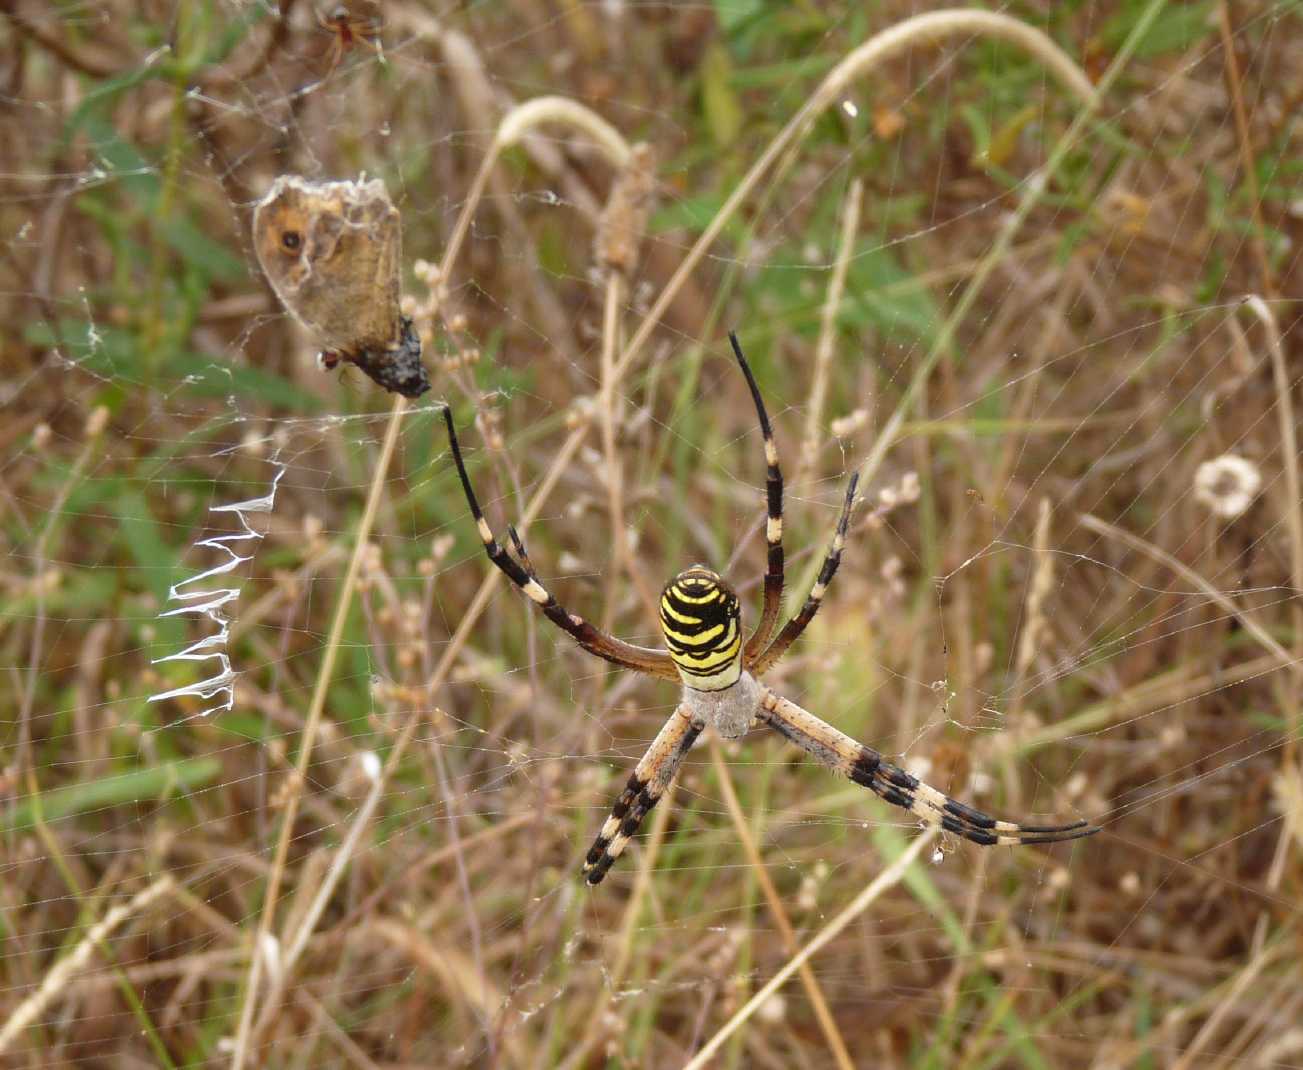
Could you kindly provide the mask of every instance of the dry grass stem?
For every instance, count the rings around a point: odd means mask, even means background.
[[[847,271],[858,233],[863,195],[863,181],[857,177],[850,184],[843,202],[839,242],[823,307],[807,409],[805,433],[797,476],[794,482],[800,487],[810,478],[816,463],[832,358],[838,342],[838,319],[844,294]]]
[[[21,1033],[56,999],[62,994],[76,973],[85,968],[97,948],[125,921],[146,911],[155,901],[176,888],[171,875],[165,875],[135,895],[126,903],[109,910],[100,921],[90,928],[74,949],[62,958],[49,971],[40,986],[17,1007],[0,1029],[0,1054],[4,1053]]]
[[[1053,590],[1054,580],[1054,559],[1050,545],[1051,503],[1047,497],[1039,501],[1033,545],[1034,564],[1024,612],[1024,621],[1015,663],[1015,690],[1019,693],[1041,645],[1048,626],[1046,603]]]
[[[280,887],[285,874],[289,845],[327,695],[332,682],[339,647],[351,607],[352,599],[395,451],[407,402],[399,395],[393,404],[384,440],[377,458],[363,513],[353,534],[353,551],[337,597],[334,616],[324,649],[305,723],[299,741],[299,749],[293,777],[287,783],[279,834],[265,893],[244,993],[238,1032],[232,1053],[232,1070],[241,1070],[248,1053],[263,956],[259,949],[266,947],[271,937]]]
[[[918,836],[902,854],[871,883],[797,954],[793,957],[722,1026],[685,1066],[683,1070],[702,1070],[717,1051],[739,1028],[752,1018],[758,1008],[775,992],[805,963],[854,921],[885,892],[900,882],[908,869],[937,835],[937,829],[930,828]]]
[[[359,761],[375,770],[367,770],[371,786],[354,816],[343,840],[333,853],[328,871],[318,884],[307,908],[288,938],[278,975],[274,978],[263,998],[256,1029],[265,1028],[278,1007],[295,966],[305,949],[349,864],[357,853],[361,840],[382,797],[382,784],[379,758],[374,753],[364,752],[358,756]]]
[[[1250,213],[1253,221],[1252,247],[1258,262],[1263,293],[1269,298],[1276,296],[1276,287],[1268,253],[1253,143],[1243,94],[1242,79],[1235,51],[1235,39],[1230,0],[1218,0],[1218,27],[1221,39],[1225,77],[1234,117],[1241,162],[1240,177],[1248,192]]]
[[[1188,1070],[1199,1065],[1198,1059],[1206,1045],[1211,1041],[1227,1017],[1235,1008],[1262,971],[1277,955],[1279,949],[1273,947],[1261,949],[1225,987],[1224,993],[1190,1044],[1182,1050],[1181,1057],[1171,1064],[1173,1070]]]
[[[1091,515],[1083,515],[1078,518],[1081,526],[1095,533],[1124,544],[1162,564],[1203,593],[1230,616],[1237,620],[1252,637],[1282,665],[1294,664],[1293,656],[1275,640],[1248,610],[1238,605],[1226,594],[1193,569],[1151,542]]]
[[[1079,90],[1085,89],[1082,111],[1055,145],[1044,167],[1024,186],[1016,209],[1010,214],[987,255],[979,264],[959,298],[941,325],[926,355],[918,364],[894,411],[883,427],[859,470],[862,482],[870,486],[882,462],[897,440],[900,428],[939,360],[951,350],[959,324],[966,320],[992,271],[1007,255],[1017,235],[1034,207],[1040,202],[1053,179],[1086,132],[1110,87],[1127,65],[1133,53],[1165,5],[1164,0],[1151,0],[1097,84],[1093,86],[1068,59],[1068,65],[1079,74],[1084,86],[1075,80],[1068,82]],[[1031,29],[1020,23],[1023,30]]]
[[[734,786],[719,740],[712,735],[710,742],[711,760],[732,822],[753,875],[762,891],[772,918],[780,933],[787,955],[796,955],[799,949],[796,934],[784,909],[782,900],[768,873]],[[854,1070],[854,1063],[809,962],[801,962],[798,973],[822,1032],[837,1065],[843,1070]]]
[[[1199,672],[1200,663],[1188,662],[1099,703],[1092,704],[1068,716],[1036,730],[1005,733],[992,749],[993,757],[1024,757],[1042,748],[1133,721],[1202,696],[1210,696],[1231,685],[1261,678],[1290,665],[1293,659],[1283,660],[1274,653],[1207,672]]]

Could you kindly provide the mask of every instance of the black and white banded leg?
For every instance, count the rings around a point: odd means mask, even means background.
[[[734,332],[729,332],[729,339],[738,364],[745,378],[758,418],[762,434],[766,464],[766,528],[767,564],[764,579],[762,612],[755,629],[747,641],[743,655],[744,663],[749,664],[768,644],[780,615],[784,584],[783,516],[783,482],[777,449],[766,409],[756,381]]]
[[[609,636],[580,616],[564,608],[539,580],[514,529],[510,529],[511,539],[521,560],[514,559],[496,539],[482,513],[464,465],[450,409],[445,407],[444,413],[452,454],[469,508],[476,523],[478,534],[488,557],[543,613],[550,621],[567,633],[585,650],[614,664],[662,678],[678,680],[678,672],[666,651],[637,646]]]
[[[766,689],[762,695],[759,719],[829,768],[872,791],[887,802],[907,810],[922,821],[981,845],[1018,845],[1055,843],[1091,835],[1100,830],[1084,821],[1055,825],[1035,825],[999,820],[951,798],[884,759],[880,753],[856,741],[789,700]]]
[[[758,677],[779,660],[800,636],[816,614],[830,584],[838,569],[843,551],[851,513],[854,505],[859,475],[857,471],[850,480],[832,543],[827,553],[815,582],[802,608],[782,629],[773,641],[749,666],[749,670]]]
[[[658,734],[638,764],[586,856],[583,871],[586,882],[592,886],[600,883],[613,863],[618,859],[645,817],[667,790],[683,760],[705,726],[693,721],[688,707],[681,704]]]

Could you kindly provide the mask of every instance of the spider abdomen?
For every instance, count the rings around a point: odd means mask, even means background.
[[[663,590],[660,605],[660,620],[668,651],[686,686],[695,691],[718,691],[734,686],[741,674],[741,629],[740,608],[737,596],[718,574],[702,566],[694,566],[677,575]]]

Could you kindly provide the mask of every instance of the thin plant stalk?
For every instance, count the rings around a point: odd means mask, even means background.
[[[1303,607],[1299,601],[1303,594],[1303,483],[1300,479],[1296,425],[1292,394],[1293,384],[1289,378],[1277,320],[1263,297],[1252,295],[1245,299],[1245,307],[1259,319],[1266,335],[1277,398],[1277,410],[1286,483],[1285,509],[1291,549],[1291,576],[1294,596],[1290,606],[1293,638],[1292,686],[1281,703],[1285,716],[1292,722],[1284,735],[1281,776],[1298,778],[1297,742],[1300,732],[1299,700],[1303,692]],[[1267,888],[1274,893],[1279,891],[1294,838],[1291,822],[1285,821],[1282,826],[1266,881]],[[1253,942],[1255,953],[1264,948],[1270,917],[1264,912],[1257,921]],[[1228,18],[1223,2],[1224,21]]]
[[[299,748],[294,774],[288,784],[280,829],[257,932],[252,949],[239,1026],[232,1054],[232,1070],[241,1070],[247,1057],[265,950],[270,942],[280,887],[284,877],[290,840],[318,731],[363,558],[386,484],[386,479],[395,451],[407,399],[399,395],[394,401],[385,437],[375,468],[365,507],[354,534],[353,550],[337,600],[334,617],[324,650]]]
[[[1277,320],[1267,303],[1261,296],[1249,295],[1243,305],[1259,319],[1266,335],[1277,398],[1277,411],[1286,483],[1286,525],[1290,535],[1292,584],[1295,596],[1291,606],[1296,655],[1303,662],[1303,607],[1298,600],[1303,594],[1303,481],[1300,477],[1297,426],[1292,397],[1293,385],[1287,367]],[[1286,738],[1292,754],[1297,733],[1292,731]]]
[[[937,835],[937,828],[929,828],[917,837],[901,855],[873,881],[800,951],[795,955],[722,1026],[685,1066],[682,1070],[702,1070],[723,1044],[754,1015],[757,1009],[805,963],[840,934],[885,892],[901,881],[909,867]]]
[[[126,903],[110,909],[101,920],[91,927],[73,950],[62,958],[47,974],[40,987],[21,1003],[0,1029],[0,1054],[6,1051],[14,1041],[41,1013],[49,1004],[63,993],[72,977],[87,965],[96,948],[101,946],[114,930],[131,917],[141,914],[157,900],[175,887],[174,879],[169,875],[164,875],[137,894]]]
[[[837,339],[837,320],[844,292],[849,262],[859,227],[863,193],[863,181],[858,177],[851,182],[842,206],[842,223],[838,248],[824,302],[808,401],[804,442],[795,482],[800,486],[809,478],[816,462],[831,365]]]
[[[1087,530],[1122,543],[1160,563],[1196,587],[1242,626],[1247,633],[1283,664],[1291,664],[1294,659],[1248,610],[1236,604],[1228,595],[1186,564],[1150,542],[1134,534],[1091,515],[1082,515],[1078,520]]]
[[[1197,1061],[1203,1049],[1216,1034],[1228,1014],[1232,1013],[1257,977],[1275,956],[1276,947],[1260,949],[1256,954],[1228,983],[1221,999],[1188,1046],[1181,1052],[1181,1058],[1171,1064],[1173,1070],[1188,1070],[1201,1063]]]
[[[85,424],[83,445],[68,474],[46,511],[46,521],[39,534],[32,551],[35,603],[33,631],[28,653],[28,672],[24,683],[18,720],[19,730],[13,757],[13,768],[19,773],[26,772],[31,736],[31,719],[40,667],[43,661],[44,636],[47,623],[45,573],[50,540],[71,494],[80,483],[92,459],[98,456],[99,442],[108,423],[110,413],[107,406],[99,405],[92,411]]]
[[[599,405],[609,512],[612,530],[612,553],[608,571],[602,628],[610,631],[617,604],[615,594],[628,557],[623,505],[623,472],[617,450],[616,437],[616,396],[614,372],[614,360],[620,332],[620,311],[624,295],[624,279],[620,271],[607,271],[604,307],[600,369]]]
[[[382,785],[379,776],[372,776],[370,788],[357,811],[346,835],[335,852],[329,868],[298,926],[294,930],[282,959],[281,967],[262,1002],[257,1024],[259,1029],[265,1027],[270,1017],[279,1007],[287,980],[305,948],[348,865],[357,852],[360,841],[382,796]],[[378,758],[372,752],[365,752],[358,756],[366,768],[373,761],[377,772],[379,768]]]
[[[783,907],[782,900],[767,871],[739,800],[718,738],[712,734],[710,741],[711,758],[731,820],[753,874],[763,893],[771,915],[779,931],[787,954],[796,955],[799,947],[795,931]],[[855,1070],[855,1065],[814,973],[808,962],[802,962],[798,969],[798,974],[809,998],[816,1018],[840,1070]]]
[[[1222,45],[1225,77],[1233,108],[1241,166],[1241,177],[1249,196],[1249,206],[1253,224],[1252,247],[1260,269],[1262,291],[1270,298],[1276,296],[1274,274],[1271,267],[1261,207],[1262,201],[1256,170],[1252,139],[1243,94],[1238,60],[1235,53],[1231,10],[1229,0],[1220,0],[1218,7],[1218,27]]]

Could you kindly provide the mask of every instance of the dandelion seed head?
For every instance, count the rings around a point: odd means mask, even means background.
[[[1240,456],[1228,453],[1203,463],[1199,467],[1194,478],[1194,493],[1196,500],[1207,506],[1214,515],[1230,520],[1242,515],[1258,495],[1262,482],[1260,470],[1254,463]]]

